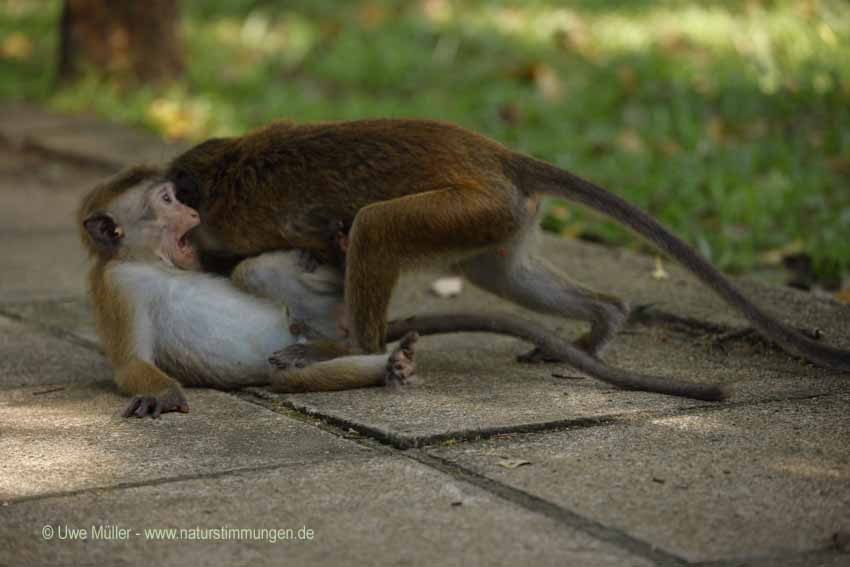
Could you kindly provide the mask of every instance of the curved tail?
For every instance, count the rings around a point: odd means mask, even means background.
[[[593,377],[625,389],[646,391],[708,401],[720,401],[728,398],[728,392],[720,385],[692,383],[671,383],[668,379],[636,373],[609,366],[551,332],[541,328],[539,324],[528,321],[514,315],[492,314],[487,315],[453,313],[418,316],[391,322],[387,334],[388,342],[398,340],[411,330],[423,335],[440,334],[458,332],[484,332],[510,335],[531,342],[547,353],[555,356],[581,371]]]
[[[519,186],[529,192],[540,192],[562,197],[590,208],[614,219],[633,230],[685,266],[702,281],[743,314],[757,330],[774,341],[787,351],[819,365],[844,371],[850,371],[850,352],[813,341],[767,314],[747,299],[729,280],[693,249],[640,209],[605,189],[548,163],[520,154],[514,154],[514,158],[519,162],[518,179]]]

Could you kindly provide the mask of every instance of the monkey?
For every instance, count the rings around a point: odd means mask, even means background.
[[[323,297],[333,287],[336,274],[313,273],[303,280],[290,277],[297,272],[281,268],[295,265],[294,252],[269,253],[237,266],[233,281],[196,271],[200,260],[185,235],[200,222],[196,211],[178,201],[172,186],[139,182],[150,177],[151,169],[137,168],[119,176],[109,187],[100,187],[85,197],[77,213],[82,241],[95,260],[88,277],[94,306],[96,325],[120,390],[133,396],[122,416],[157,417],[164,412],[190,410],[182,385],[207,386],[227,390],[252,385],[276,384],[279,391],[309,391],[325,385],[324,375],[334,376],[334,386],[361,387],[404,381],[415,373],[414,346],[418,337],[413,331],[404,334],[398,347],[390,354],[344,356],[282,374],[268,363],[269,354],[283,346],[294,344],[300,337],[298,325],[289,324],[295,318],[335,337],[334,310]],[[266,265],[276,266],[273,285],[290,292],[284,297],[291,299],[289,314],[263,296],[266,285],[262,272]]]
[[[715,401],[724,399],[729,393],[721,386],[701,384],[672,385],[669,380],[619,370],[605,364],[531,322],[507,315],[457,314],[430,315],[390,323],[387,338],[401,343],[389,354],[361,354],[340,342],[339,308],[344,305],[343,272],[328,265],[302,270],[299,251],[270,251],[240,262],[228,279],[196,271],[201,261],[188,236],[200,224],[198,212],[176,199],[175,187],[155,168],[137,166],[94,188],[84,199],[78,212],[81,240],[95,259],[89,277],[97,327],[121,390],[134,396],[123,415],[158,415],[163,412],[189,410],[181,384],[229,389],[271,382],[273,390],[283,392],[326,391],[378,385],[401,385],[415,373],[414,346],[419,334],[471,331],[509,334],[532,343],[590,375],[621,387]],[[350,243],[345,229],[334,228],[328,241],[345,257]],[[269,357],[271,377],[265,355],[286,346]],[[288,307],[285,315],[278,307],[281,303]]]
[[[238,137],[212,138],[171,159],[163,178],[176,186],[178,198],[197,209],[203,221],[191,236],[201,253],[248,257],[272,250],[302,249],[327,262],[335,255],[323,233],[331,220],[350,225],[344,291],[351,335],[347,341],[362,353],[378,353],[385,349],[387,307],[401,271],[444,262],[480,288],[532,310],[588,322],[590,329],[574,343],[591,356],[598,358],[629,317],[628,302],[575,283],[535,252],[543,196],[558,196],[601,213],[629,228],[680,263],[748,320],[757,331],[789,352],[818,365],[850,372],[850,352],[811,340],[753,304],[705,258],[646,213],[615,194],[564,169],[510,149],[489,138],[446,122],[415,119],[369,119],[309,124],[275,122]]]

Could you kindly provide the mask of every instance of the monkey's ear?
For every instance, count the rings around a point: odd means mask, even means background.
[[[115,223],[114,219],[109,215],[105,213],[95,213],[84,220],[83,225],[97,248],[102,251],[109,252],[113,251],[117,246],[124,234],[123,229]]]

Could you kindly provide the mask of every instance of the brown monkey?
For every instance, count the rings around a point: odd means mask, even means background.
[[[290,325],[290,317],[277,304],[242,291],[225,279],[194,271],[199,261],[185,234],[199,223],[197,211],[178,202],[172,185],[155,182],[157,171],[139,167],[90,192],[77,212],[82,240],[96,260],[88,276],[98,331],[121,390],[134,396],[123,415],[158,417],[161,412],[189,410],[181,384],[229,389],[272,382],[285,392],[290,378],[298,390],[327,389],[326,375],[333,377],[332,384],[350,388],[405,381],[412,374],[415,333],[407,333],[392,354],[346,356],[285,373],[269,369],[268,356],[277,349],[299,341],[298,325]],[[324,330],[337,328],[333,309],[328,308],[327,289],[323,277],[332,285],[338,274],[309,273],[310,279],[299,280],[295,271],[280,268],[295,265],[294,252],[275,252],[248,261],[233,274],[236,284],[261,294],[264,286],[279,286],[302,324]],[[276,281],[267,285],[261,272],[269,264],[277,269],[266,273]],[[342,302],[339,291],[333,304]]]
[[[125,414],[144,415],[188,407],[179,383],[229,389],[269,382],[280,392],[330,390],[403,382],[414,372],[412,327],[421,328],[424,334],[466,331],[507,333],[529,341],[595,377],[623,387],[710,400],[721,400],[726,393],[717,386],[696,384],[674,385],[667,380],[611,368],[530,322],[503,315],[435,315],[393,323],[390,329],[391,340],[403,340],[391,354],[350,356],[350,350],[341,343],[337,315],[342,304],[342,273],[328,266],[302,271],[298,252],[268,252],[241,262],[232,273],[232,281],[191,271],[199,261],[185,234],[199,223],[195,210],[174,200],[174,186],[153,168],[135,168],[94,189],[84,200],[78,214],[83,241],[97,259],[89,277],[98,328],[121,389],[135,396]],[[344,254],[347,247],[345,233],[336,231],[328,240]],[[269,379],[266,357],[277,348],[289,346],[271,358],[274,368]],[[286,315],[269,299],[287,305]],[[301,339],[313,339],[312,343],[300,344]]]
[[[850,353],[809,339],[757,308],[706,260],[644,212],[606,190],[557,167],[510,150],[492,140],[456,126],[433,121],[382,119],[301,125],[275,123],[240,137],[211,139],[175,158],[167,169],[165,179],[176,184],[178,197],[199,210],[203,223],[192,237],[204,254],[250,256],[277,249],[301,248],[326,261],[335,255],[324,234],[331,220],[352,225],[346,269],[345,293],[354,346],[367,353],[381,352],[384,346],[388,302],[401,270],[441,261],[452,264],[474,284],[531,309],[590,322],[590,330],[576,344],[592,356],[598,355],[626,320],[629,308],[622,300],[587,289],[571,281],[534,253],[541,194],[560,196],[608,215],[641,235],[680,262],[752,322],[756,329],[788,351],[823,366],[850,372]]]

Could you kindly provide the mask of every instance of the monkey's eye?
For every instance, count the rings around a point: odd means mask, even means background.
[[[164,193],[162,197],[163,201],[170,204],[173,201],[171,197],[168,193]]]

